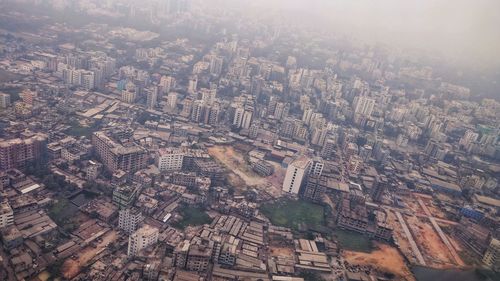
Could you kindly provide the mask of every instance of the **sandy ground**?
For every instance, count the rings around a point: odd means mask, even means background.
[[[247,186],[256,188],[264,191],[274,198],[281,196],[281,186],[285,176],[286,170],[276,163],[270,162],[275,168],[275,173],[268,177],[262,177],[255,173],[245,159],[244,155],[240,152],[229,146],[215,146],[208,148],[208,153],[228,168],[231,172],[228,176],[228,180],[231,185],[235,187],[237,192],[245,191]]]
[[[428,265],[428,266],[436,268],[449,268],[456,267],[452,261],[448,248],[444,244],[427,219],[422,219],[415,217],[407,217],[408,226],[412,232],[417,243]]]
[[[116,231],[110,231],[102,237],[102,242],[98,244],[96,248],[92,247],[93,246],[88,246],[81,251],[78,255],[78,259],[74,260],[69,258],[65,261],[62,267],[62,270],[64,278],[70,279],[76,276],[80,271],[82,267],[83,267],[97,255],[105,249],[108,244],[116,240],[118,236]]]
[[[411,272],[407,266],[403,258],[396,248],[390,246],[385,244],[376,243],[375,245],[378,249],[370,253],[359,252],[345,251],[344,253],[344,257],[346,261],[353,265],[370,265],[380,270],[381,271],[390,272],[405,280],[415,280]]]

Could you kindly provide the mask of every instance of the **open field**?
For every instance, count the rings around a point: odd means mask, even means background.
[[[324,226],[324,208],[320,205],[319,205],[304,201],[286,200],[279,200],[276,202],[266,203],[261,206],[260,211],[275,225],[288,227],[297,230],[301,229],[301,226],[305,226],[313,228]]]
[[[344,230],[337,229],[333,233],[336,237],[339,244],[342,249],[350,251],[363,252],[368,253],[372,251],[373,247],[373,243],[369,238],[364,235],[355,232]]]
[[[111,231],[102,237],[102,241],[96,247],[88,246],[81,251],[78,255],[78,258],[75,260],[68,258],[63,264],[61,270],[62,274],[65,279],[70,279],[76,276],[80,271],[84,267],[96,256],[100,253],[105,250],[108,245],[116,240],[118,236],[116,231]]]
[[[369,265],[373,267],[378,270],[385,272],[389,272],[404,280],[415,280],[412,275],[403,258],[397,249],[388,245],[379,243],[374,243],[377,249],[369,253],[362,252],[346,251],[344,253],[344,259],[352,265]]]

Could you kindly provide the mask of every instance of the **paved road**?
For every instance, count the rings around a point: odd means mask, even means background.
[[[409,229],[403,217],[400,212],[396,211],[395,213],[408,240],[412,249],[412,250],[416,257],[418,262],[425,267],[426,263]]]

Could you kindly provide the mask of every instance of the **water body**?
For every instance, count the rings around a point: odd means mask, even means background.
[[[475,281],[500,280],[498,274],[488,279],[487,277],[477,273],[475,270],[464,271],[456,270],[445,270],[433,269],[425,267],[421,267],[417,266],[412,268],[412,270],[417,280],[418,281]]]

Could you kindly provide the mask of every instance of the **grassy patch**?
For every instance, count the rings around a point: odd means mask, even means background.
[[[262,205],[260,210],[265,216],[269,218],[274,225],[288,227],[297,230],[308,228],[321,228],[324,224],[324,208],[320,205],[319,205],[304,201],[286,200],[279,200],[281,201],[264,204]]]
[[[212,219],[207,215],[203,209],[189,207],[185,206],[180,209],[179,212],[183,218],[182,219],[181,221],[176,222],[173,226],[177,228],[182,229],[186,228],[188,226],[195,226],[212,223]]]
[[[0,83],[8,82],[13,81],[19,80],[25,76],[23,75],[11,72],[6,70],[0,69]]]
[[[65,133],[72,136],[77,137],[85,136],[85,137],[89,138],[91,137],[93,132],[98,131],[99,127],[99,122],[96,122],[90,126],[84,127],[86,126],[81,126],[79,122],[77,121],[72,121],[69,125],[71,126]]]
[[[341,247],[345,250],[370,253],[373,249],[373,245],[370,239],[364,235],[351,231],[337,229],[333,233]]]

